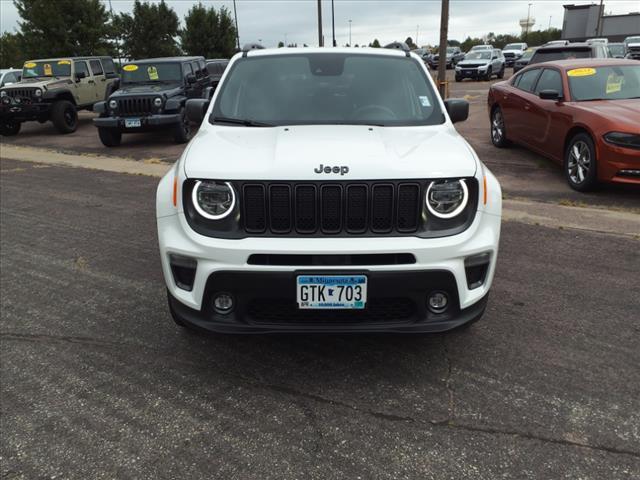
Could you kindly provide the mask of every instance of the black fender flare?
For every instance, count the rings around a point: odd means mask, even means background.
[[[166,102],[164,108],[165,111],[175,111],[175,112],[179,111],[184,107],[187,97],[180,95],[181,96],[170,97]]]
[[[76,102],[72,92],[65,88],[56,88],[58,89],[47,90],[43,95],[43,100],[52,103],[58,100],[65,100],[69,101],[75,105],[76,105]]]

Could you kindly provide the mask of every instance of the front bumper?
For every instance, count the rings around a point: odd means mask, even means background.
[[[181,114],[151,114],[153,115],[124,117],[116,116],[94,118],[93,121],[96,127],[117,129],[123,132],[132,132],[141,131],[149,129],[160,128],[179,124],[182,120]],[[124,121],[128,119],[140,119],[141,127],[127,128]]]
[[[0,121],[5,122],[20,122],[37,120],[47,116],[52,105],[48,103],[41,103],[19,104],[12,103],[11,105],[0,104]]]
[[[483,77],[487,74],[487,70],[482,70],[482,71],[477,68],[468,68],[466,69],[462,67],[460,69],[455,71],[455,76],[462,79],[467,78],[477,79]]]
[[[219,332],[263,332],[304,331],[435,332],[449,330],[480,317],[484,310],[495,269],[500,231],[500,216],[479,211],[471,226],[462,233],[448,237],[425,239],[413,237],[337,238],[251,238],[228,240],[205,237],[190,230],[183,213],[157,218],[162,267],[172,309],[183,321],[207,330]],[[369,279],[368,306],[362,313],[344,310],[300,312],[295,303],[295,279],[298,274],[365,274]],[[349,265],[313,267],[296,265],[258,265],[248,263],[251,255],[279,255],[393,254],[410,253],[415,257],[415,264]],[[172,254],[192,258],[198,263],[192,288],[188,291],[177,286],[169,259]],[[470,289],[464,259],[484,253],[490,254],[482,285]],[[428,294],[435,290],[445,291],[450,299],[449,310],[437,315],[428,311],[426,304]],[[215,312],[212,305],[214,294],[223,292],[231,294],[236,299],[233,313],[223,315]]]
[[[607,182],[640,185],[640,150],[617,146],[601,140],[598,146],[598,176],[600,180]]]

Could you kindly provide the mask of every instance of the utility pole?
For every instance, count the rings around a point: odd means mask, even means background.
[[[319,47],[323,47],[324,45],[323,39],[322,24],[322,11],[321,0],[317,0],[318,20],[318,29]]]
[[[335,24],[334,5],[334,0],[331,0],[332,18],[332,46],[335,47],[337,46],[336,42],[335,31]]]
[[[444,99],[446,95],[446,55],[448,32],[449,6],[449,0],[441,0],[441,14],[440,37],[439,50],[438,73],[438,86],[441,97]]]
[[[596,35],[597,37],[601,36],[602,24],[602,18],[604,13],[603,8],[604,10],[603,0],[600,0],[600,5],[598,19],[596,30]]]
[[[116,48],[116,55],[118,58],[118,62],[121,62],[120,50],[119,43],[119,38],[117,37],[115,38]],[[111,0],[109,0],[109,5],[110,13],[112,21],[113,21],[114,17]]]
[[[416,46],[417,47],[419,48],[418,38],[419,30],[419,25],[417,25],[416,33],[415,42],[414,42]]]
[[[348,20],[349,24],[349,45],[351,48],[352,39],[351,32],[351,28],[352,20],[350,19]]]
[[[551,24],[552,16],[549,17],[549,21],[548,30],[552,29],[551,28]]]
[[[233,0],[234,13],[235,21],[236,34],[237,44],[237,49],[240,50],[240,43],[238,26],[237,13],[236,4],[236,0]]]

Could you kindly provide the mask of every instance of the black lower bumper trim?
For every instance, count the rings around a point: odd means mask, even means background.
[[[221,333],[340,332],[373,332],[422,333],[447,331],[478,319],[482,316],[488,299],[488,294],[467,309],[460,309],[456,282],[452,273],[445,271],[375,272],[369,271],[312,271],[313,275],[330,274],[363,274],[368,276],[368,301],[365,310],[299,310],[295,298],[295,288],[296,276],[311,272],[301,270],[288,272],[217,272],[210,276],[205,289],[202,311],[191,309],[169,295],[169,301],[172,312],[181,322],[200,329]],[[435,291],[446,292],[449,298],[449,307],[445,312],[437,314],[430,311],[426,303],[429,292]],[[216,293],[230,293],[236,302],[233,310],[227,314],[221,314],[213,308],[212,301]]]

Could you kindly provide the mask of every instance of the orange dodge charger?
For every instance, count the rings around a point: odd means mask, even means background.
[[[488,96],[488,104],[491,122],[491,140],[496,147],[505,147],[511,142],[518,143],[563,165],[565,175],[570,186],[578,191],[586,191],[595,187],[598,182],[614,182],[640,185],[640,61],[618,59],[581,59],[554,61],[531,65],[508,80],[491,86]]]

